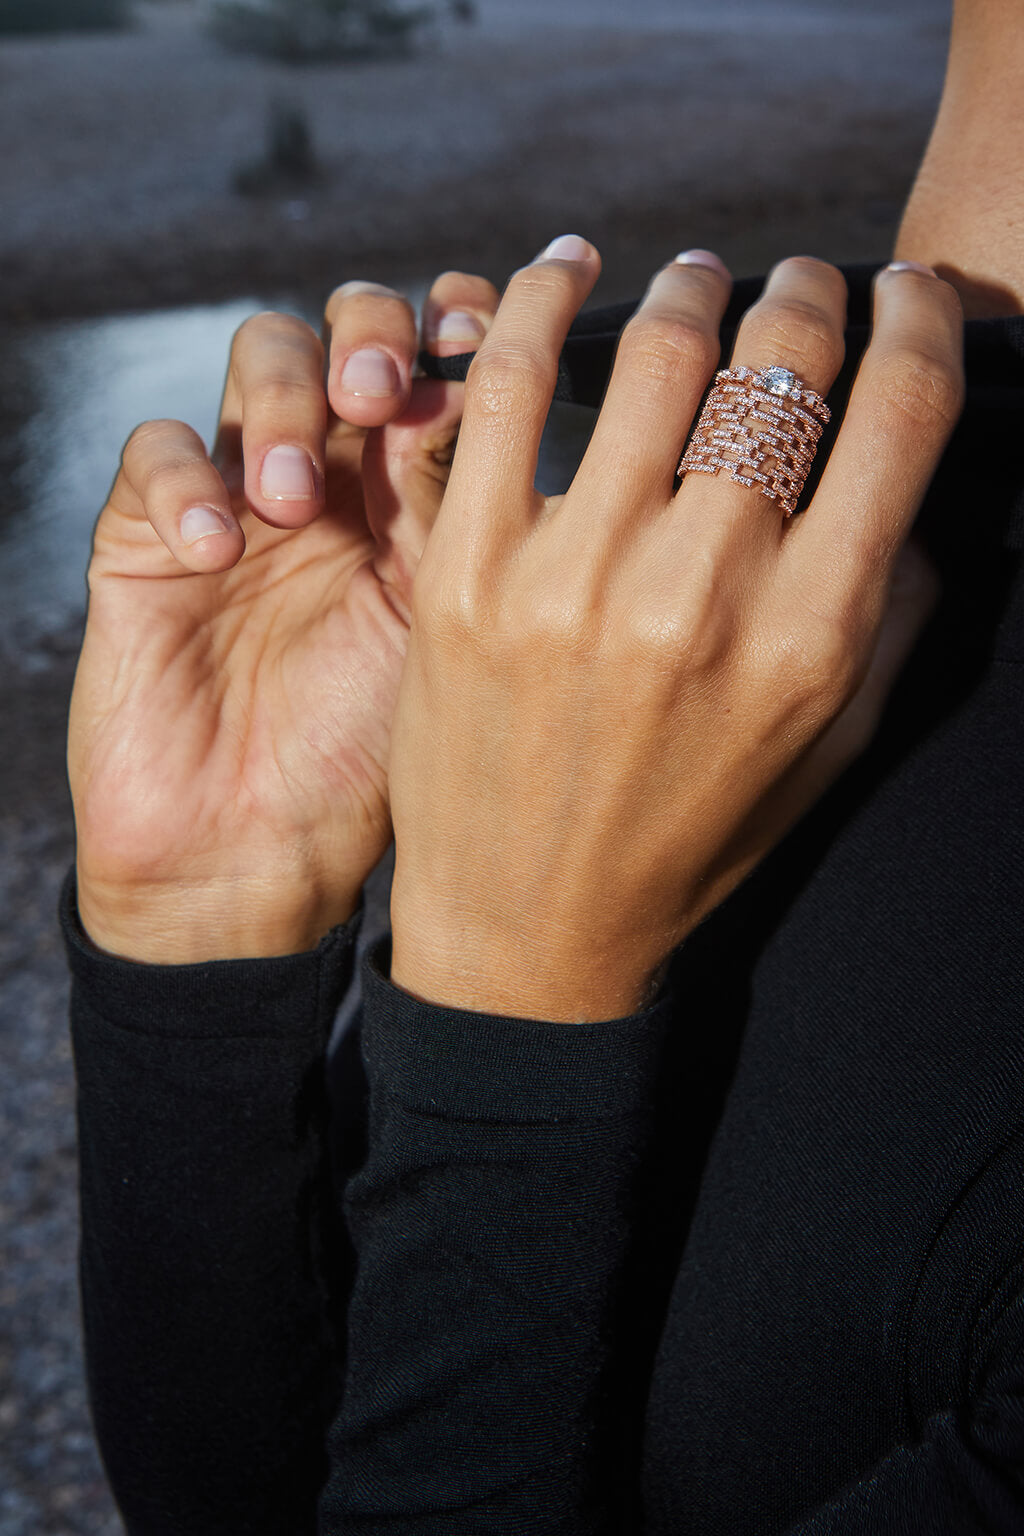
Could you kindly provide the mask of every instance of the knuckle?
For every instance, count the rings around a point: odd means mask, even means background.
[[[309,381],[274,373],[263,377],[248,386],[244,393],[244,404],[247,418],[253,416],[277,419],[309,413],[321,413],[324,409],[322,388]]]
[[[182,437],[191,431],[183,423],[169,419],[151,419],[137,425],[130,435],[122,450],[121,461],[125,472],[133,483],[149,484],[156,475],[164,476],[170,471],[178,471],[187,460],[182,450]]]
[[[718,357],[718,340],[694,320],[683,317],[641,316],[631,321],[624,331],[620,345],[620,356],[630,369],[637,369],[658,379],[674,381],[687,374],[710,374]]]
[[[949,359],[941,359],[922,350],[905,347],[891,354],[880,366],[874,384],[875,391],[892,413],[906,418],[917,430],[934,431],[943,435],[952,430],[963,408],[964,398],[964,383],[961,369]]]
[[[783,301],[768,301],[754,323],[758,353],[773,359],[777,356],[791,363],[798,373],[810,373],[817,378],[833,375],[841,366],[843,355],[843,342],[832,321],[820,308],[808,301],[790,298]]]
[[[414,310],[407,297],[393,288],[372,281],[352,280],[339,286],[332,291],[325,306],[323,318],[326,326],[331,330],[341,322],[343,309],[348,312],[347,319],[371,324],[374,315],[381,324],[385,318],[392,324],[396,319],[405,327],[415,324]]]
[[[184,460],[171,458],[166,458],[155,463],[149,464],[138,478],[137,483],[141,489],[145,503],[159,503],[166,498],[173,497],[180,487],[182,480],[182,471],[188,467]]]
[[[589,617],[590,604],[580,582],[570,581],[564,585],[552,585],[550,589],[534,591],[529,611],[522,620],[523,638],[531,645],[539,645],[542,653],[570,657],[587,652],[592,646],[592,632]]]
[[[413,625],[435,643],[442,645],[450,644],[461,651],[478,641],[484,627],[485,608],[479,584],[471,572],[458,569],[452,563],[446,563],[445,569],[431,571],[428,580],[424,581],[422,567],[413,588],[412,605]]]
[[[801,616],[776,645],[773,661],[801,702],[802,709],[816,719],[827,719],[839,711],[852,695],[862,674],[865,649],[863,627],[855,614],[841,610],[828,614],[815,611],[805,604]]]
[[[796,255],[784,259],[776,267],[773,276],[782,276],[799,284],[802,288],[807,289],[812,286],[819,291],[831,288],[835,296],[845,301],[847,293],[846,282],[839,268],[819,258],[807,255]]]
[[[313,329],[299,317],[279,312],[267,310],[248,317],[236,330],[232,344],[232,365],[237,367],[254,352],[269,346],[319,355],[322,350],[320,341]]]
[[[530,303],[549,304],[553,301],[559,302],[575,293],[577,285],[576,273],[564,263],[542,261],[522,268],[511,277],[508,287],[518,300]]]
[[[527,407],[535,399],[538,389],[548,382],[551,370],[527,345],[506,343],[499,347],[490,347],[476,355],[467,373],[467,391],[476,408],[489,415],[504,415]]]
[[[629,615],[628,638],[631,652],[647,657],[667,656],[675,663],[689,664],[699,669],[704,658],[697,643],[701,633],[699,625],[689,622],[676,606],[665,603],[636,607]]]
[[[468,309],[475,312],[478,317],[488,316],[493,317],[498,308],[501,296],[496,288],[486,278],[461,271],[449,270],[439,275],[432,284],[426,300],[426,311],[443,311],[451,308]]]
[[[234,334],[234,344],[239,347],[275,334],[292,318],[276,311],[264,310],[249,316],[239,325]]]
[[[719,557],[711,545],[693,549],[677,597],[663,602],[655,613],[656,629],[650,629],[651,638],[659,641],[684,660],[688,671],[697,675],[713,673],[722,665],[735,644],[738,630],[736,611],[723,587]]]
[[[736,629],[733,615],[719,604],[694,615],[687,624],[677,623],[675,631],[665,624],[665,642],[672,645],[674,654],[684,657],[689,671],[692,675],[708,677],[719,673],[725,665],[736,644]]]
[[[122,453],[122,459],[126,462],[131,459],[136,459],[166,438],[168,432],[179,428],[181,424],[168,419],[147,419],[136,425],[126,441]]]

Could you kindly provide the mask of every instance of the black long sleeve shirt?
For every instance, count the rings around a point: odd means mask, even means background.
[[[368,1532],[378,1536],[538,1533],[667,1536],[927,1536],[1024,1533],[1024,602],[1018,555],[1024,543],[1024,320],[968,326],[969,407],[918,525],[945,579],[944,597],[867,754],[679,953],[658,1005],[636,1019],[582,1026],[479,1017],[416,1003],[388,983],[386,950],[367,962],[360,1036],[368,1094],[366,1153],[350,1180],[330,1179],[324,1061],[330,1018],[349,980],[354,931],[337,931],[309,956],[193,967],[137,967],[97,954],[78,929],[70,885],[64,913],[73,973],[73,1027],[80,1088],[84,1313],[94,1414],[103,1455],[132,1536]],[[566,352],[561,390],[591,403],[598,395],[623,312],[586,318]],[[851,352],[863,341],[867,275],[853,274]]]

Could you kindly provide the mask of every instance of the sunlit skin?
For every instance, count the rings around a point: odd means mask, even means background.
[[[80,911],[94,942],[124,957],[168,962],[285,952],[307,947],[354,910],[361,884],[390,841],[387,771],[390,720],[405,648],[412,573],[441,498],[462,388],[409,379],[418,339],[409,306],[388,291],[355,284],[332,299],[328,414],[320,341],[296,320],[268,315],[251,320],[236,339],[214,467],[196,434],[179,422],[148,423],[134,435],[95,535],[87,629],[72,702],[68,763],[76,806]],[[485,331],[498,296],[485,281],[450,273],[433,289],[431,317],[456,316],[455,341],[431,340],[436,351],[466,350]],[[269,445],[303,447],[319,471],[320,494],[282,502],[259,495],[259,467]],[[368,344],[394,361],[398,385],[392,395],[346,393],[344,362]],[[198,506],[219,513],[222,530],[183,545],[182,516]]]
[[[882,703],[928,611],[928,585],[907,565],[894,585],[897,557],[960,409],[961,308],[954,292],[924,267],[884,271],[876,282],[873,332],[837,442],[811,505],[793,521],[727,475],[674,477],[680,449],[718,360],[718,332],[732,283],[708,252],[692,252],[659,271],[625,332],[590,446],[567,494],[546,499],[533,489],[533,466],[565,332],[598,275],[598,253],[579,240],[514,277],[468,377],[464,418],[447,493],[416,579],[412,637],[397,704],[390,773],[397,856],[392,902],[392,979],[424,1000],[484,1012],[573,1022],[631,1015],[650,998],[666,958],[777,842],[870,739]],[[731,363],[757,368],[776,362],[825,394],[842,365],[846,286],[835,267],[800,257],[780,264],[740,326]]]
[[[895,254],[929,263],[958,289],[968,318],[1024,313],[1024,86],[1024,20],[1018,0],[956,0],[947,77],[932,136],[903,217]]]
[[[603,737],[620,743],[629,785],[625,800],[577,793],[558,751],[575,733],[573,705],[584,697],[563,653],[527,650],[517,660],[525,713],[512,714],[504,683],[488,698],[473,667],[492,643],[485,622],[456,649],[456,670],[402,715],[406,771],[392,757],[391,728],[420,556],[442,504],[515,506],[525,491],[502,480],[520,435],[539,432],[549,397],[542,376],[490,417],[497,438],[461,433],[455,487],[445,485],[462,390],[447,386],[402,381],[416,341],[409,313],[389,292],[344,289],[332,308],[329,428],[317,339],[285,317],[259,316],[236,337],[216,470],[192,430],[179,423],[149,423],[134,435],[95,539],[88,629],[73,700],[69,758],[79,832],[79,901],[84,924],[97,945],[129,958],[174,962],[287,952],[309,946],[353,911],[361,885],[391,837],[390,795],[397,780],[404,796],[395,911],[396,979],[420,995],[553,1017],[615,1013],[644,996],[668,947],[752,865],[862,747],[933,596],[925,566],[910,554],[893,589],[893,563],[943,430],[952,425],[957,378],[952,355],[936,358],[936,396],[948,406],[915,435],[915,454],[893,454],[885,496],[902,510],[881,544],[846,656],[828,638],[835,678],[800,638],[815,702],[803,710],[800,668],[763,674],[771,639],[749,649],[755,691],[779,705],[777,722],[750,719],[724,694],[712,709],[733,719],[718,765],[699,771],[705,786],[739,786],[753,750],[770,771],[699,818],[704,906],[677,891],[658,923],[645,918],[646,949],[613,922],[606,933],[582,914],[586,889],[628,890],[622,870],[588,862],[595,847],[633,848],[634,872],[649,863],[653,890],[635,893],[634,910],[650,914],[665,895],[665,857],[685,863],[682,847],[666,837],[662,857],[635,838],[641,806],[654,834],[664,796],[643,775],[665,752],[685,778],[684,724],[713,693],[695,653],[693,679],[675,678],[642,736],[621,715],[622,700],[642,690],[644,651],[616,653],[614,629],[588,649],[600,664],[606,651],[619,725],[606,732],[600,675],[586,712],[587,756]],[[651,516],[633,503],[640,468],[657,455],[665,483],[710,370],[730,278],[713,255],[698,251],[661,274],[623,346],[633,371],[617,375],[581,475],[591,486],[585,541],[554,546],[525,590],[528,605],[599,565],[610,574],[626,551],[603,540],[628,505],[638,528]],[[845,287],[834,269],[804,259],[783,265],[749,324],[768,330],[773,353],[825,389],[840,360]],[[512,281],[501,312],[519,319],[513,374],[524,384],[528,357],[553,359],[572,314],[598,274],[597,252],[577,240],[583,259],[544,258]],[[539,910],[521,872],[550,867],[558,828],[572,826],[581,867],[547,881],[550,932],[565,939],[527,957],[515,926],[475,933],[465,915]],[[950,291],[925,272],[889,274],[904,298],[888,313],[951,342]],[[394,397],[341,398],[338,353],[365,347],[401,353]],[[306,500],[270,501],[260,493],[268,442],[304,448],[314,468]],[[739,520],[713,591],[758,591],[749,562],[779,518]],[[666,542],[649,553],[665,596],[686,589],[685,570],[711,571],[712,550],[683,552]],[[484,333],[497,297],[479,278],[444,279]],[[690,581],[691,613],[663,610],[668,638],[699,621],[706,637],[723,633]],[[477,977],[468,991],[437,973],[468,934]],[[530,995],[482,995],[480,977],[521,974],[529,958]],[[486,766],[510,734],[531,768],[511,757],[489,803]],[[219,529],[186,546],[181,536],[197,506],[219,513]],[[366,419],[400,415],[364,441],[339,411]],[[457,728],[473,761],[436,757]],[[594,813],[590,823],[565,820],[565,794]],[[537,450],[529,438],[516,454],[529,477]],[[820,338],[808,353],[808,315],[818,304]],[[720,487],[702,487],[704,528]],[[800,314],[801,346],[786,338],[791,314]],[[543,857],[527,835],[531,826],[547,837]],[[557,960],[566,996],[549,991]],[[671,422],[653,407],[666,391]]]
[[[465,922],[479,891],[508,914],[527,907],[525,842],[504,854],[501,840],[523,798],[522,765],[513,761],[487,821],[466,808],[465,765],[437,757],[443,706],[489,744],[509,734],[489,726],[478,680],[454,672],[417,715],[414,683],[403,688],[399,724],[411,744],[404,762],[392,759],[391,720],[408,639],[413,575],[442,500],[462,400],[460,390],[410,382],[417,340],[410,310],[387,290],[363,284],[338,291],[329,307],[330,363],[325,396],[317,338],[278,317],[264,317],[238,339],[215,470],[198,440],[183,424],[147,424],[133,440],[97,533],[89,621],[71,715],[70,769],[78,827],[79,902],[87,930],[100,946],[133,959],[179,961],[286,952],[309,945],[353,910],[361,884],[391,837],[391,777],[404,807],[395,902],[396,979],[420,995],[471,1006],[596,1016],[644,997],[658,968],[650,953],[620,965],[632,942],[621,924],[559,956],[557,931],[577,934],[567,913],[575,875],[557,895],[550,960],[560,959],[571,997],[538,985],[527,995],[494,988],[486,978],[522,970],[524,935],[507,926],[507,947]],[[1019,312],[1024,306],[1021,182],[1023,37],[1013,0],[958,0],[947,89],[928,153],[902,225],[896,255],[935,267],[959,292],[970,314]],[[796,731],[794,756],[758,793],[705,857],[700,899],[676,899],[655,948],[674,940],[800,815],[868,739],[888,691],[934,599],[934,580],[911,546],[897,559],[918,490],[905,484],[871,576],[871,624],[856,636],[857,659],[808,729]],[[934,352],[951,346],[949,289],[923,273],[887,277],[908,292],[932,291],[908,349],[936,362],[936,443],[955,414],[956,367]],[[454,332],[436,350],[472,351],[492,322],[498,296],[483,280],[448,274],[431,296],[433,322],[454,317]],[[286,503],[261,495],[260,474],[270,446],[305,447],[315,468],[310,498]],[[396,381],[392,392],[345,393],[345,360],[368,349],[390,356]],[[183,547],[180,517],[197,504],[220,512],[224,528]],[[462,849],[456,891],[446,905],[446,876],[424,876],[430,846]],[[499,481],[495,461],[462,453],[466,484],[484,501]],[[684,369],[676,378],[674,432],[695,385]],[[621,452],[653,453],[642,426],[618,441]],[[558,691],[531,704],[538,720],[561,717]],[[748,553],[737,539],[737,568],[717,578],[733,591]],[[534,786],[534,824],[546,821],[544,788]],[[594,866],[587,877],[614,889],[615,871]],[[521,663],[533,687],[544,668],[534,655]],[[435,665],[417,640],[417,678]],[[820,563],[837,574],[838,552],[824,544]],[[508,589],[511,570],[491,568],[497,591]],[[929,439],[914,473],[924,475],[935,449]],[[527,417],[544,408],[535,376]],[[711,777],[735,777],[724,756]],[[676,845],[677,874],[693,850]],[[847,499],[862,489],[850,466]],[[864,446],[865,462],[880,459],[875,442]],[[550,350],[558,325],[537,342]]]

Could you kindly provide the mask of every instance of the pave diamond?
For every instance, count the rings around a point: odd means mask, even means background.
[[[795,373],[778,366],[773,366],[763,370],[761,376],[762,385],[769,393],[779,396],[788,396],[793,393],[796,382]]]
[[[794,513],[825,425],[829,423],[830,413],[826,403],[789,370],[775,365],[760,370],[741,366],[719,371],[680,461],[678,473],[681,478],[691,471],[714,474],[727,473],[732,480],[774,501],[786,517]]]

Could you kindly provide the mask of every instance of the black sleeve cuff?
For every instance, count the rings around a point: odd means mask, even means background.
[[[351,974],[353,952],[361,917],[361,907],[349,921],[328,933],[313,951],[271,958],[213,961],[190,965],[150,965],[107,955],[93,944],[82,927],[77,910],[74,870],[65,879],[60,902],[60,919],[67,956],[78,999],[109,1024],[138,1034],[211,1039],[292,1037],[296,1032],[296,1019],[303,1020],[300,1032],[327,1033]]]
[[[556,1023],[473,1013],[425,1003],[400,990],[388,980],[389,943],[383,940],[364,960],[364,1057],[372,1083],[406,1108],[420,1113],[527,1124],[589,1118],[622,1119],[638,1109],[648,1114],[665,1034],[674,1011],[671,995],[665,992],[645,1011],[616,1021],[593,1023]]]

